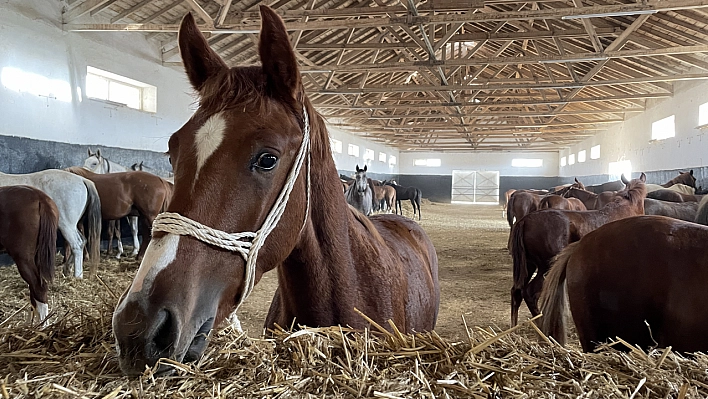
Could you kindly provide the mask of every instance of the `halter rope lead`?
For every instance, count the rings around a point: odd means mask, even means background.
[[[285,210],[292,191],[306,158],[307,158],[307,173],[306,212],[300,232],[304,229],[309,214],[310,198],[310,126],[308,112],[303,104],[303,117],[304,121],[303,138],[300,148],[288,177],[273,207],[259,230],[255,232],[228,233],[207,226],[177,213],[165,212],[158,215],[153,223],[152,232],[163,232],[172,234],[192,236],[198,240],[240,254],[246,263],[245,268],[244,289],[236,307],[237,311],[251,293],[255,284],[256,266],[258,253],[268,236],[276,227]]]

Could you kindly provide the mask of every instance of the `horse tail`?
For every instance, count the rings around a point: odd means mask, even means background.
[[[511,229],[513,227],[514,221],[514,206],[513,208],[514,200],[514,195],[512,194],[507,202],[506,207],[506,215],[507,221]]]
[[[548,336],[553,337],[560,345],[565,345],[566,341],[566,333],[567,329],[565,315],[565,310],[567,306],[567,298],[566,275],[567,265],[570,258],[579,242],[569,244],[559,255],[557,255],[553,264],[545,279],[540,299],[542,316],[541,325],[541,330]]]
[[[708,225],[708,196],[706,196],[700,201],[695,221],[697,224]]]
[[[49,197],[43,196],[39,203],[39,227],[35,257],[35,263],[38,269],[40,279],[40,284],[43,288],[47,282],[52,282],[55,274],[55,261],[59,211],[55,204]]]
[[[421,219],[421,204],[422,192],[420,189],[416,188],[415,189],[416,191],[415,200],[418,210],[419,222]]]
[[[526,253],[524,241],[524,231],[525,221],[523,218],[513,226],[511,233],[511,252],[513,260],[513,288],[516,290],[522,290],[526,285],[529,277],[528,275]]]
[[[101,229],[102,219],[100,198],[94,183],[88,179],[84,179],[84,183],[86,186],[88,195],[86,211],[88,220],[87,237],[87,248],[91,262],[94,267],[94,274],[97,269],[99,263],[100,257]],[[81,254],[77,254],[77,256],[82,256]]]
[[[173,185],[169,182],[161,178],[163,185],[165,189],[165,197],[164,197],[162,206],[160,212],[165,212],[167,209],[171,201],[173,193]]]

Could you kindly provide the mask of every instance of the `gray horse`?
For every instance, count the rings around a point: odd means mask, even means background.
[[[349,187],[345,193],[346,202],[365,215],[368,216],[373,212],[373,192],[366,176],[367,167],[366,164],[361,170],[358,165],[356,167],[355,182]]]

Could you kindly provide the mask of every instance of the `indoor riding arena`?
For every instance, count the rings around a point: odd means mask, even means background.
[[[708,185],[708,0],[279,0],[8,0],[0,5],[0,394],[2,398],[555,398],[708,398]]]

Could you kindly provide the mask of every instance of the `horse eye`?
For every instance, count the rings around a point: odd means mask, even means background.
[[[268,153],[263,153],[258,158],[256,166],[263,170],[271,170],[276,166],[278,159],[275,155]]]

